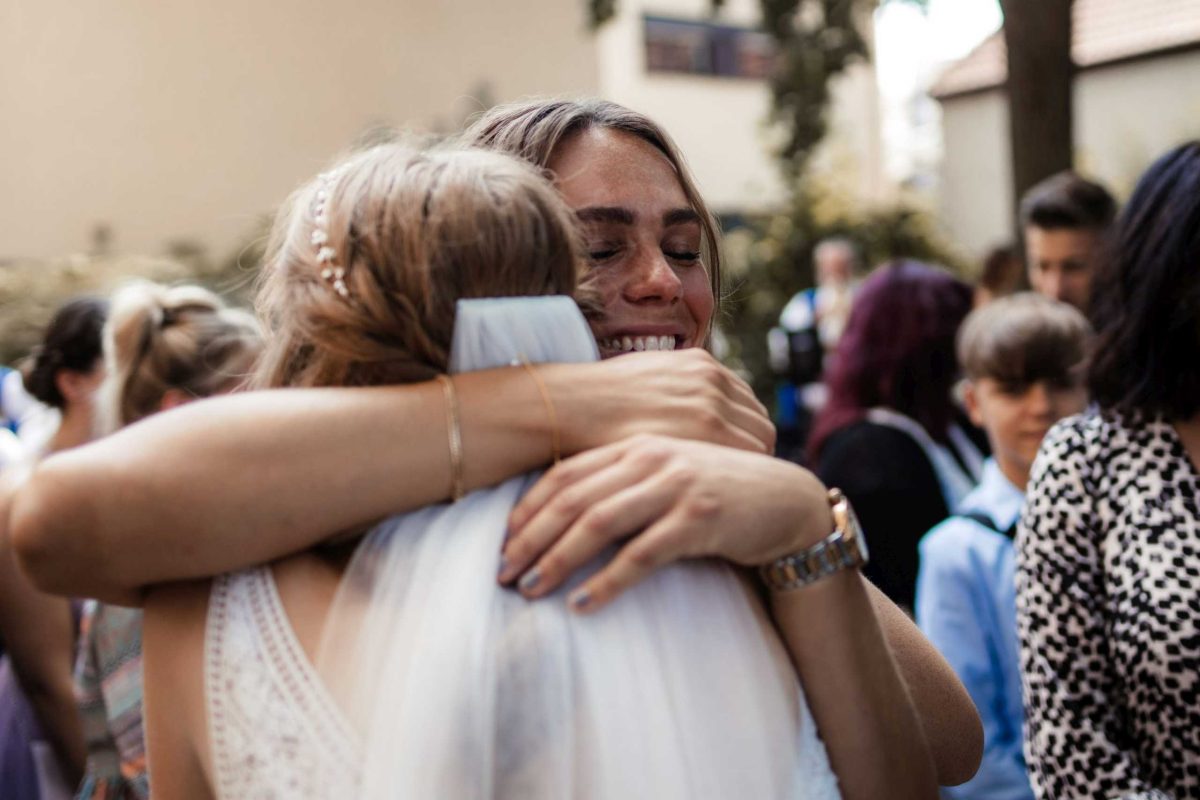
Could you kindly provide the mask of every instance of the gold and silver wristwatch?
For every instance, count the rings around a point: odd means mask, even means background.
[[[842,570],[860,567],[868,563],[868,549],[858,521],[848,500],[839,489],[829,489],[828,497],[834,522],[834,531],[820,542],[799,552],[782,557],[759,568],[760,577],[770,590],[778,592],[790,591],[801,588]]]

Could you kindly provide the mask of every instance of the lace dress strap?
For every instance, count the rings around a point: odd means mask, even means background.
[[[218,798],[328,797],[354,796],[360,779],[362,744],[322,684],[290,626],[269,569],[260,568],[215,578],[210,596],[205,649],[205,688],[215,787]]]

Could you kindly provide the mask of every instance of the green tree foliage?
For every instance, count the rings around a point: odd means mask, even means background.
[[[949,245],[939,238],[927,212],[902,204],[866,209],[834,191],[811,182],[793,193],[788,205],[775,214],[728,233],[725,251],[728,266],[727,293],[722,303],[720,326],[729,348],[726,360],[739,366],[751,380],[760,397],[770,398],[773,380],[767,361],[766,332],[776,325],[782,306],[797,292],[814,284],[813,248],[820,240],[834,236],[847,238],[859,246],[864,266],[876,265],[896,258],[912,258],[944,265],[959,273],[963,269]]]
[[[770,81],[772,97],[772,120],[783,127],[784,141],[778,153],[785,175],[792,180],[799,179],[813,153],[826,134],[831,79],[852,64],[869,56],[867,42],[858,26],[859,18],[869,19],[869,11],[877,4],[872,0],[760,0],[764,28],[774,39],[777,49],[777,63]]]

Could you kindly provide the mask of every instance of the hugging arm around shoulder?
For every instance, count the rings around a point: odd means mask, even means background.
[[[160,413],[95,442],[43,460],[17,493],[11,516],[14,541],[24,569],[42,590],[138,605],[140,589],[151,584],[216,575],[299,552],[338,533],[447,498],[452,485],[443,390],[437,381],[389,387],[269,390],[212,398]],[[764,452],[773,444],[773,429],[747,385],[704,352],[697,350],[678,353],[637,353],[596,364],[547,364],[537,367],[557,411],[564,455],[648,431]],[[505,368],[456,375],[464,447],[463,478],[467,489],[492,485],[550,461],[552,428],[536,384],[522,368]],[[230,464],[238,465],[237,479],[231,479]]]

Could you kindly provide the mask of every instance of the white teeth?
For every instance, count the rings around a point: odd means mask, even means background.
[[[662,336],[634,337],[626,336],[600,340],[601,347],[607,350],[620,352],[641,351],[672,351],[676,349],[676,341],[675,336]]]

